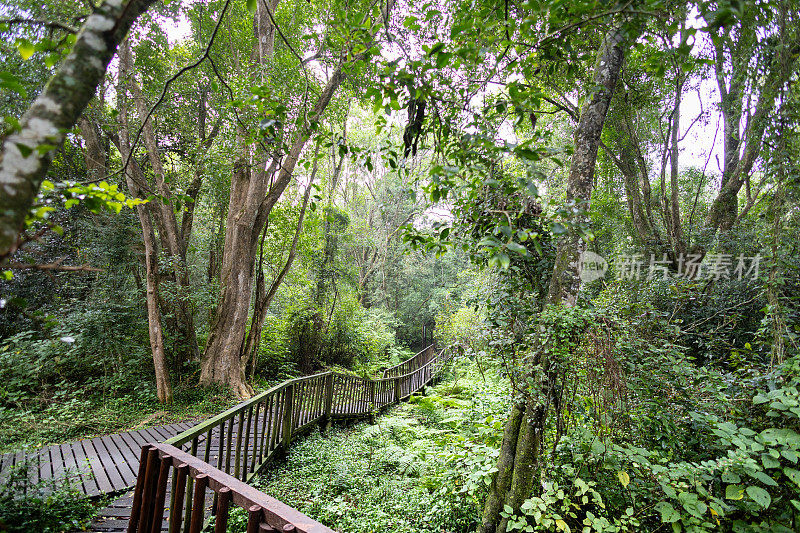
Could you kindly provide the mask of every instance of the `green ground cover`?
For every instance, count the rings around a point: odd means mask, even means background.
[[[264,492],[309,515],[332,528],[350,533],[474,531],[479,516],[485,487],[494,466],[498,441],[502,431],[502,419],[508,411],[507,388],[495,374],[489,374],[485,382],[473,367],[462,365],[438,385],[377,417],[374,425],[366,422],[332,428],[324,437],[317,431],[292,447],[286,461],[278,462],[254,484]]]

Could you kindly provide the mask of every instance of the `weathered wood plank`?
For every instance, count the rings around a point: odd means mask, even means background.
[[[92,473],[91,465],[88,461],[80,441],[69,444],[70,448],[75,458],[76,468],[79,473],[81,481],[85,494],[90,495],[96,495],[101,493],[101,491],[95,477]]]
[[[91,466],[91,471],[94,476],[96,482],[101,493],[115,492],[114,486],[109,477],[102,463],[99,459],[97,450],[95,450],[91,440],[83,440],[78,443],[83,447],[85,457]]]
[[[107,446],[114,446],[120,453],[126,466],[126,472],[125,476],[128,481],[129,486],[132,486],[135,480],[138,470],[138,465],[139,461],[138,456],[138,447],[135,449],[130,446],[123,438],[121,434],[113,434],[106,437],[110,442],[107,442]],[[130,475],[126,474],[130,471]]]
[[[90,441],[97,454],[98,459],[102,465],[103,469],[112,485],[115,492],[127,488],[128,486],[119,470],[116,459],[112,452],[120,457],[120,462],[124,463],[124,460],[116,449],[109,450],[101,437],[95,437]]]

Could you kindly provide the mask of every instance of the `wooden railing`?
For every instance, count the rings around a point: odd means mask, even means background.
[[[207,497],[212,493],[214,502],[212,508],[215,519],[214,532],[226,533],[231,505],[246,509],[248,516],[246,533],[276,532],[329,533],[333,531],[299,512],[251,487],[245,483],[211,466],[205,462],[169,444],[148,444],[142,447],[140,465],[127,532],[161,532],[166,524],[170,533],[187,532],[198,533],[202,530],[206,520]],[[169,478],[173,475],[168,523],[164,524],[164,520]],[[184,495],[186,502],[184,511]]]
[[[145,496],[151,493],[156,505],[143,505],[138,511],[141,517],[135,520],[133,514],[128,528],[129,533],[157,531],[155,524],[163,519],[163,507],[157,504],[162,481],[161,472],[148,471],[150,461],[160,461],[161,468],[171,471],[173,495],[185,502],[177,506],[174,498],[170,510],[170,533],[181,531],[179,518],[173,517],[183,509],[185,531],[194,532],[192,510],[200,483],[215,491],[212,512],[220,507],[220,489],[227,486],[233,496],[224,496],[249,511],[254,489],[237,497],[238,490],[276,456],[286,451],[293,440],[319,423],[325,429],[331,420],[339,418],[366,418],[379,410],[409,397],[434,379],[448,360],[445,350],[436,355],[433,346],[429,346],[411,358],[385,371],[383,378],[372,380],[330,371],[286,381],[160,444],[153,444],[148,452],[147,463],[141,462],[134,500],[149,501]],[[321,529],[301,529],[301,525],[275,515],[271,509],[257,502],[252,505],[263,507],[265,524],[278,530],[293,531],[285,528],[293,524],[297,531],[330,531],[314,522],[312,526]],[[189,472],[202,472],[210,480],[201,482],[196,475],[181,474],[182,463],[188,465]],[[303,520],[308,518],[280,503]],[[157,514],[145,518],[149,508]],[[240,484],[235,486],[225,485],[232,480]],[[252,531],[271,531],[265,528]]]
[[[414,356],[394,366],[383,371],[383,378],[397,377],[405,375],[417,369],[422,367],[436,356],[434,345],[429,345]]]

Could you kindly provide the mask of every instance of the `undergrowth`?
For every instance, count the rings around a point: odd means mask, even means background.
[[[11,468],[5,475],[0,487],[0,531],[7,533],[59,533],[65,531],[86,530],[98,507],[103,505],[104,499],[92,501],[76,488],[76,479],[68,474],[57,479],[44,480],[37,483],[31,483],[28,479],[28,466],[24,463]]]
[[[493,471],[498,441],[502,433],[502,419],[508,411],[507,388],[497,377],[488,377],[484,382],[473,368],[462,368],[444,382],[429,389],[426,396],[417,396],[377,418],[374,425],[365,422],[331,429],[325,437],[318,432],[293,446],[286,461],[277,464],[255,483],[259,489],[334,529],[354,533],[417,533],[449,531],[471,531],[476,527],[487,483]]]
[[[195,387],[176,387],[173,402],[165,405],[158,402],[150,383],[117,397],[83,394],[70,388],[58,389],[50,395],[39,394],[10,405],[0,402],[0,454],[26,447],[36,448],[45,445],[71,441],[102,434],[106,434],[194,419],[202,419],[214,415],[239,402],[228,393],[220,390],[212,391]]]

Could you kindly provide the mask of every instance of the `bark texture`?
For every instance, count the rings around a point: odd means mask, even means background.
[[[497,464],[498,477],[492,485],[484,509],[479,533],[505,533],[508,521],[499,515],[506,505],[516,512],[532,491],[537,477],[538,463],[548,411],[555,402],[557,394],[557,378],[542,350],[534,363],[541,369],[543,377],[536,395],[529,394],[525,401],[519,425],[507,423],[503,443],[507,450],[502,450]],[[583,107],[574,136],[575,144],[567,184],[567,199],[583,208],[576,223],[588,224],[588,209],[593,187],[595,166],[601,135],[611,100],[615,90],[624,59],[627,36],[618,26],[607,34],[598,53],[591,85],[594,89]],[[558,243],[553,274],[547,298],[547,305],[575,306],[580,285],[579,270],[579,257],[585,246],[579,234],[573,231],[565,235]],[[509,453],[512,440],[516,442],[513,455]],[[517,415],[512,410],[512,419]]]
[[[106,0],[86,20],[70,53],[20,120],[21,129],[3,140],[0,152],[0,236],[0,261],[16,250],[25,220],[53,158],[54,150],[38,149],[46,146],[59,147],[63,142],[68,130],[72,129],[104,78],[108,64],[133,23],[156,0]]]
[[[253,391],[246,382],[242,359],[246,351],[246,329],[252,297],[255,265],[261,233],[272,209],[287,188],[304,147],[316,128],[335,93],[345,79],[344,64],[340,64],[333,72],[311,108],[299,123],[287,153],[274,155],[266,164],[267,156],[245,142],[245,131],[239,131],[240,147],[234,166],[222,259],[220,297],[202,363],[200,384],[205,386],[217,384],[229,387],[239,398],[248,398]],[[259,0],[255,23],[256,43],[254,53],[263,69],[271,59],[275,36],[271,15],[278,3]],[[386,9],[391,10],[392,0]],[[363,58],[361,53],[355,60]]]
[[[257,354],[267,310],[277,293],[278,289],[291,269],[293,263],[296,256],[297,245],[301,234],[314,180],[317,172],[317,162],[316,159],[308,185],[305,191],[297,225],[285,264],[275,277],[267,291],[262,265],[260,260],[256,286],[256,298],[252,315],[250,328],[247,335],[244,352],[242,356],[243,365],[246,366],[248,360],[252,362],[254,374],[256,364]],[[263,255],[263,241],[260,251]]]
[[[621,29],[616,29],[607,35],[599,52],[593,75],[593,85],[595,89],[583,107],[578,125],[574,134],[575,146],[568,175],[567,194],[567,202],[575,202],[581,209],[581,213],[575,222],[584,224],[588,223],[588,212],[601,133],[624,59],[624,36]],[[568,232],[559,242],[557,249],[554,270],[548,294],[548,303],[574,305],[580,285],[578,269],[579,257],[586,244],[576,232]]]

